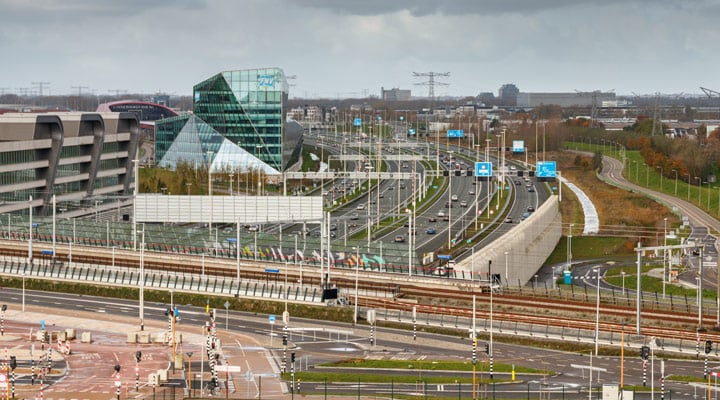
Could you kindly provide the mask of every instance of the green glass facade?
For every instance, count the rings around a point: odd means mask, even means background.
[[[203,121],[223,137],[276,170],[280,172],[297,159],[302,133],[288,128],[285,122],[285,113],[288,94],[288,86],[283,71],[278,68],[245,70],[228,71],[217,74],[195,85],[193,89],[194,101],[194,115]],[[156,122],[156,159],[161,160],[169,150],[172,143],[178,136],[188,118],[177,117]]]

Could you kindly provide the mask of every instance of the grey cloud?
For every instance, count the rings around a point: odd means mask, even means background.
[[[288,0],[301,7],[324,9],[337,14],[348,15],[379,15],[397,12],[406,11],[416,16],[438,15],[460,15],[529,14],[566,8],[573,8],[585,6],[607,6],[613,4],[644,3],[652,4],[665,3],[679,3],[672,0],[536,0],[374,0],[352,1],[324,0]],[[708,0],[700,0],[704,4]]]

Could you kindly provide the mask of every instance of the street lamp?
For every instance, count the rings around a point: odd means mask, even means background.
[[[671,171],[674,172],[675,176],[675,182],[674,195],[677,196],[677,192],[678,178],[678,171],[674,169]]]
[[[626,295],[625,284],[625,279],[626,273],[625,271],[621,271],[622,279],[622,289],[623,295]]]
[[[660,168],[660,176],[661,192],[663,192],[663,167],[661,166],[656,166],[656,169]]]
[[[354,307],[353,324],[357,326],[358,316],[358,306],[359,284],[359,266],[360,262],[359,253],[359,246],[355,247],[356,253],[356,263],[355,286],[355,292]]]
[[[22,275],[21,273],[22,279],[22,312],[25,312],[25,285],[26,273],[23,271]]]
[[[596,358],[598,355],[598,350],[599,328],[599,315],[600,293],[600,268],[596,268],[592,270],[597,273],[597,286],[596,309],[596,313],[595,336],[595,352]]]
[[[699,186],[698,193],[698,205],[702,204],[701,203],[701,188],[702,182],[701,178],[696,176],[696,177],[693,178],[698,181],[698,188]]]
[[[506,283],[509,287],[509,282],[508,275],[509,271],[508,270],[508,252],[506,251],[504,252],[505,260],[505,277]],[[491,281],[492,284],[492,277],[490,277]]]
[[[688,183],[687,189],[688,187],[687,195],[687,199],[689,202],[690,198],[690,188],[691,184],[690,175],[689,173],[683,175],[687,176],[687,185]]]
[[[140,261],[140,275],[139,284],[140,288],[139,301],[139,308],[140,330],[143,331],[144,329],[144,287],[145,283],[144,264],[145,237],[145,227],[143,223],[143,228],[141,232],[141,238]]]

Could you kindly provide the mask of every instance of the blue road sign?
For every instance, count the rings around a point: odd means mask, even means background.
[[[404,116],[400,116],[399,118],[401,122],[402,121],[404,120]]]
[[[41,331],[42,329],[44,332],[45,328],[45,322],[44,320],[40,320],[41,327]]]
[[[538,161],[537,165],[537,169],[536,176],[539,178],[555,178],[557,173],[556,168],[556,161]]]
[[[451,255],[448,255],[438,254],[438,259],[445,260],[449,260],[451,259]]]
[[[266,268],[265,271],[267,273],[279,273],[279,269]]]
[[[408,132],[410,135],[414,135],[416,131],[414,130],[416,129],[412,129],[412,128],[408,130]]]
[[[276,318],[275,315],[269,315],[268,319],[271,324],[275,323]]]
[[[360,118],[355,118],[353,123],[355,127],[356,126],[361,126],[362,124],[362,119]]]
[[[463,138],[464,136],[464,131],[462,130],[448,130],[447,133],[447,137],[450,138]]]
[[[236,243],[237,241],[237,239],[235,238],[227,238],[227,242],[232,243]]]
[[[524,140],[513,140],[512,143],[512,152],[515,153],[524,153],[525,149]]]
[[[490,162],[476,162],[475,165],[475,176],[480,177],[491,177],[492,175],[492,163]]]
[[[177,317],[179,316],[179,310],[177,306],[174,309],[174,316]]]
[[[41,250],[41,254],[44,255],[52,255],[55,253],[51,250]]]

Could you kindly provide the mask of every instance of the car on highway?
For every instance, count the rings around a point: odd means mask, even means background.
[[[530,215],[530,213],[526,211],[526,212],[523,213],[520,219],[522,221],[523,221],[529,217]]]
[[[535,207],[532,206],[528,206],[527,208],[527,212],[531,213],[535,211]]]
[[[473,190],[471,190],[467,193],[470,195],[475,195],[475,191]]]
[[[426,229],[426,233],[429,234],[436,234],[436,229],[432,227],[430,227]]]
[[[357,220],[359,219],[359,215],[357,213],[353,213],[350,217],[351,220]]]
[[[355,208],[358,210],[365,210],[366,207],[365,204],[360,204]]]
[[[451,201],[458,201],[458,195],[452,195],[451,197]]]
[[[504,221],[506,223],[513,223],[513,221],[512,217],[508,216]]]
[[[405,237],[402,235],[396,235],[394,239],[394,242],[399,243],[401,243],[405,242]]]
[[[429,217],[428,222],[437,222],[437,218],[435,217]]]
[[[461,207],[467,207],[468,205],[469,204],[465,201],[461,201],[460,204]]]
[[[528,192],[535,192],[535,189],[532,185],[528,190]]]

